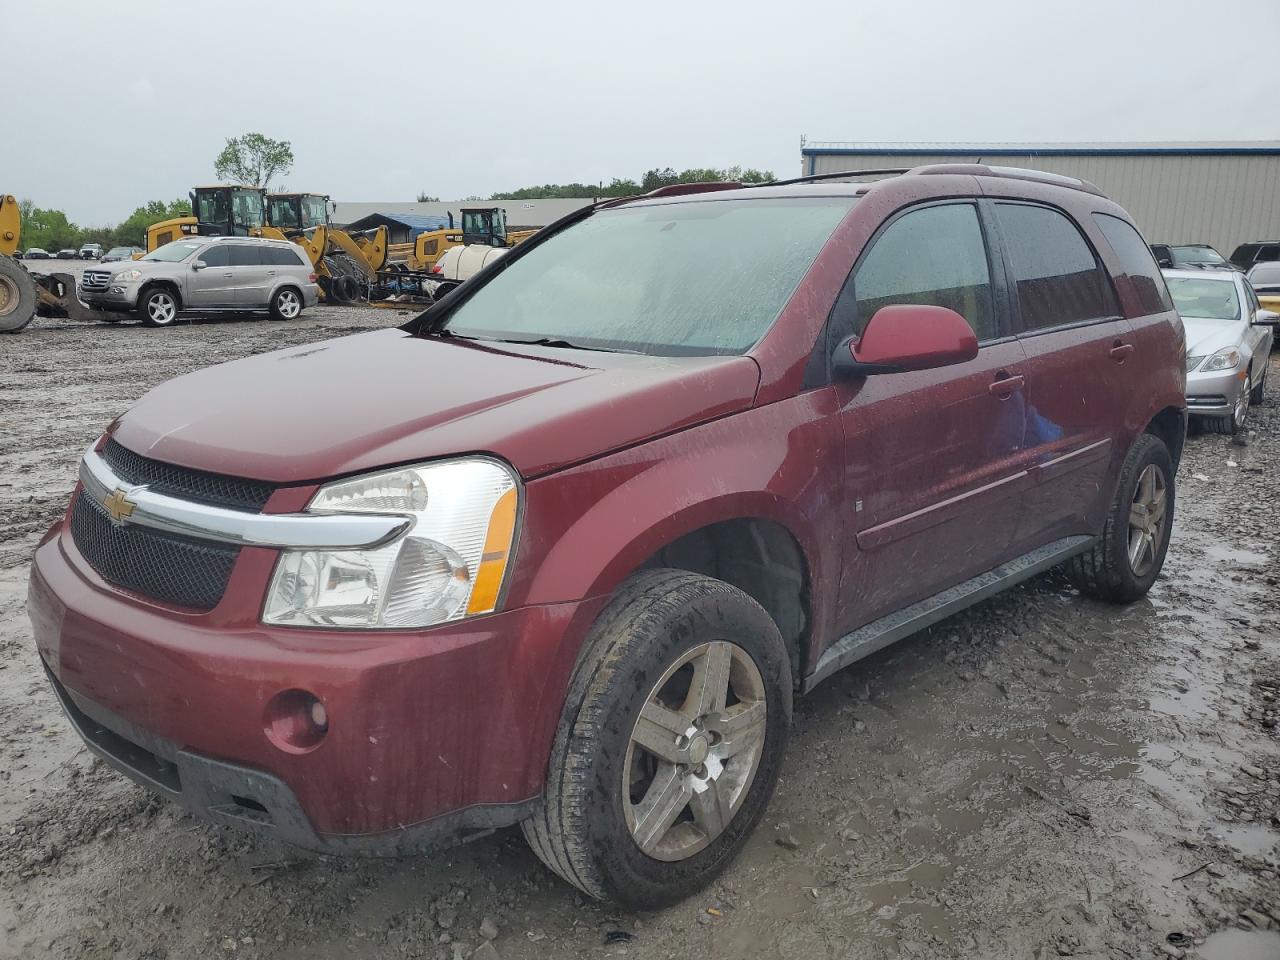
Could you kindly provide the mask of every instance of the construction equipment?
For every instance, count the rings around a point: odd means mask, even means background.
[[[388,261],[388,234],[385,226],[363,234],[352,235],[331,224],[332,204],[328,195],[298,192],[293,193],[274,193],[267,196],[267,222],[260,232],[264,237],[291,240],[304,248],[315,269],[323,297],[330,302],[342,303],[374,298],[378,275]]]
[[[196,186],[189,194],[193,214],[160,221],[147,228],[145,248],[148,253],[173,240],[193,236],[256,236],[266,222],[266,192],[263,188],[239,185]]]
[[[23,329],[35,315],[89,321],[100,319],[100,313],[85,306],[76,297],[76,278],[69,273],[32,274],[13,256],[20,244],[21,230],[20,206],[14,196],[0,193],[0,333],[15,333]]]

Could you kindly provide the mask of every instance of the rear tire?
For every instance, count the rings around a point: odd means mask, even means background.
[[[177,295],[167,287],[157,286],[143,291],[137,305],[137,311],[144,325],[155,327],[167,327],[172,325],[178,317],[179,305]]]
[[[273,295],[269,308],[269,315],[271,320],[282,321],[298,319],[304,309],[302,296],[294,287],[283,287]]]
[[[1171,455],[1162,440],[1150,434],[1142,434],[1131,448],[1122,467],[1115,497],[1108,511],[1101,540],[1089,551],[1066,561],[1065,570],[1070,580],[1085,594],[1112,603],[1129,603],[1145,595],[1159,574],[1167,551],[1174,513],[1175,497],[1174,470]]]
[[[37,298],[35,284],[28,272],[19,264],[10,258],[0,255],[0,333],[16,333],[28,325],[35,314]]]
[[[621,586],[591,631],[579,655],[548,766],[543,808],[521,826],[536,855],[557,874],[593,898],[612,899],[632,909],[652,909],[675,903],[708,884],[737,854],[764,812],[775,787],[791,717],[792,682],[790,658],[775,622],[752,598],[727,583],[687,571],[662,569],[640,572]],[[669,720],[664,727],[651,720],[654,715]]]

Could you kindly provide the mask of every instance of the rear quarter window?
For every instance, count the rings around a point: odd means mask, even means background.
[[[1125,277],[1139,305],[1142,316],[1173,310],[1173,306],[1163,277],[1151,251],[1135,228],[1123,219],[1107,214],[1093,213],[1094,219],[1115,254],[1124,272]]]

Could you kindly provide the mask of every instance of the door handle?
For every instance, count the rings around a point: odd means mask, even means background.
[[[227,272],[222,275],[226,278],[232,278],[234,277],[234,273],[232,272]]]
[[[1134,352],[1134,345],[1116,341],[1109,351],[1110,357],[1117,362],[1122,363]]]
[[[1002,399],[1006,399],[1014,393],[1022,389],[1025,384],[1025,377],[1021,375],[1009,375],[1001,372],[998,379],[989,385],[988,389],[989,393]]]

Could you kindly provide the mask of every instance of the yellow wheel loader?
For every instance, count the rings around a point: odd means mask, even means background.
[[[20,244],[21,232],[20,208],[14,196],[0,193],[0,333],[15,333],[23,329],[35,315],[89,321],[101,319],[101,313],[84,305],[77,298],[75,277],[68,273],[32,274],[14,256]]]
[[[307,193],[274,193],[267,196],[267,222],[260,234],[271,238],[291,240],[304,248],[315,269],[323,297],[332,304],[378,298],[379,274],[388,262],[388,232],[384,226],[365,234],[352,235],[331,225],[331,199],[326,195]]]
[[[196,186],[189,194],[192,211],[191,215],[167,219],[147,227],[145,250],[149,253],[173,240],[194,236],[257,236],[266,222],[266,191],[262,188],[239,185]],[[137,254],[133,259],[139,259],[143,254]]]

